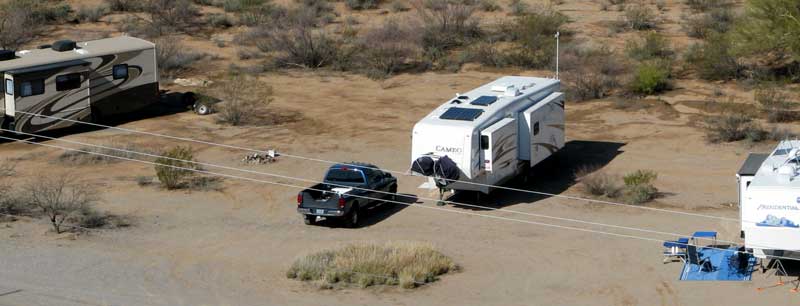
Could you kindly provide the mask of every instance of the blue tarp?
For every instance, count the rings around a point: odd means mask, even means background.
[[[710,271],[702,271],[701,266],[686,262],[681,273],[680,280],[691,281],[750,281],[753,269],[756,262],[756,258],[749,254],[742,256],[738,253],[736,247],[730,247],[728,250],[698,247],[698,251],[700,258],[708,258],[714,268]],[[747,260],[746,264],[739,260]]]

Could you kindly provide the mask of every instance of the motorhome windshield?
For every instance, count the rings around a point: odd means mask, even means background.
[[[330,183],[349,184],[365,184],[363,173],[359,170],[351,169],[340,169],[333,169],[329,170],[325,178],[325,181]]]

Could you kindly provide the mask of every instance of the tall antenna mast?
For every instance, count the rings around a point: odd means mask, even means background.
[[[559,76],[559,42],[560,32],[558,32],[555,34],[556,44],[556,79],[560,79]]]

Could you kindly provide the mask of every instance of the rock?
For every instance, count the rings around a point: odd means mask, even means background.
[[[189,87],[205,87],[209,86],[213,84],[213,81],[207,80],[202,80],[194,78],[190,78],[186,79],[182,78],[178,78],[173,81],[173,83],[180,86]]]

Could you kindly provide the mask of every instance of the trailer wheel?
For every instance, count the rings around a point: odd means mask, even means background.
[[[360,220],[359,211],[359,207],[358,203],[354,203],[350,213],[346,216],[345,225],[349,228],[357,228],[359,224]]]
[[[208,105],[204,104],[198,104],[195,108],[195,110],[196,114],[201,115],[207,115],[211,113],[211,109]]]
[[[313,215],[303,215],[304,224],[309,225],[314,225],[316,224],[317,216]]]

